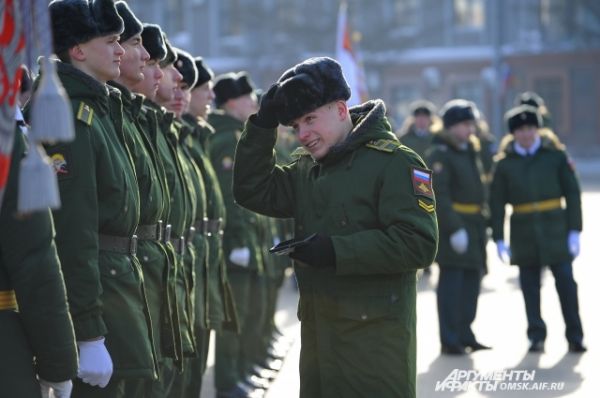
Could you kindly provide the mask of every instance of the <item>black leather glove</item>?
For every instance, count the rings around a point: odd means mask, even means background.
[[[258,112],[254,115],[253,122],[258,126],[264,128],[276,128],[279,124],[277,116],[278,112],[278,104],[274,98],[277,90],[279,86],[275,82],[261,98],[260,106]]]
[[[336,258],[332,240],[330,237],[321,235],[316,235],[308,244],[298,247],[291,253],[289,255],[292,259],[297,260],[310,266],[317,268],[335,267]]]

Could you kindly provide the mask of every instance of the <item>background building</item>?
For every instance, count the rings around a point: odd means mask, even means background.
[[[600,150],[600,1],[589,0],[348,0],[349,18],[354,31],[355,47],[360,49],[370,96],[382,98],[388,103],[389,114],[395,125],[399,126],[407,114],[408,104],[415,99],[426,96],[439,106],[452,97],[461,97],[475,101],[490,121],[496,134],[503,134],[502,113],[511,106],[516,92],[534,90],[544,97],[552,116],[553,127],[574,151],[596,153]],[[142,20],[163,25],[174,44],[207,58],[216,72],[247,69],[257,84],[264,87],[280,75],[285,68],[309,56],[334,54],[339,0],[131,0],[127,1]]]

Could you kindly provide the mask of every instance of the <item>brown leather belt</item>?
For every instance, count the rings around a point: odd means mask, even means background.
[[[104,251],[108,251],[125,254],[135,255],[137,251],[137,242],[138,238],[136,234],[131,237],[127,237],[108,235],[100,234],[98,235],[99,241],[99,249]]]
[[[157,224],[145,225],[139,225],[136,230],[136,234],[139,240],[161,241],[163,233],[163,222],[159,220]]]
[[[0,310],[17,310],[18,306],[17,307],[16,295],[14,290],[7,290],[3,291],[0,291]]]

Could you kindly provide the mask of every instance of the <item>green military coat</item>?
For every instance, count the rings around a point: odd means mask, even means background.
[[[302,346],[300,366],[301,384],[300,397],[415,397],[416,359],[416,270],[430,265],[435,256],[438,237],[434,197],[431,190],[430,173],[417,155],[397,141],[385,116],[385,106],[380,99],[352,108],[351,115],[354,128],[345,142],[332,149],[325,159],[315,162],[305,151],[297,153],[297,161],[283,167],[275,166],[273,153],[276,137],[275,129],[261,129],[249,121],[237,148],[234,176],[234,192],[237,202],[251,210],[275,217],[294,217],[296,222],[296,237],[317,233],[332,237],[336,261],[333,268],[317,269],[296,262],[295,269],[300,291],[299,317],[302,322]],[[416,175],[424,179],[423,185],[416,184]]]
[[[215,130],[215,134],[210,137],[210,156],[218,178],[226,209],[227,223],[224,230],[223,247],[225,260],[228,267],[241,268],[229,261],[229,257],[232,249],[247,247],[250,251],[250,263],[246,269],[263,272],[262,248],[258,239],[259,223],[257,215],[235,203],[232,192],[233,168],[236,145],[244,127],[242,122],[220,111],[215,111],[209,115],[208,122]]]
[[[222,326],[229,328],[229,324],[236,324],[236,316],[233,307],[233,299],[228,281],[222,246],[223,229],[225,225],[225,206],[218,179],[209,157],[207,149],[209,140],[214,133],[214,129],[205,121],[188,114],[183,117],[194,128],[191,134],[186,138],[184,143],[200,170],[206,191],[206,217],[211,221],[220,220],[220,231],[208,232],[206,236],[208,243],[208,255],[206,271],[206,291],[206,328],[220,330]]]
[[[2,394],[8,397],[41,397],[39,384],[36,375],[47,381],[63,381],[75,378],[77,373],[77,353],[73,328],[67,305],[66,292],[53,237],[54,233],[51,215],[49,210],[18,216],[17,211],[17,199],[20,164],[25,150],[25,142],[22,133],[18,130],[15,139],[6,190],[0,211],[0,303],[4,307],[13,306],[15,295],[18,309],[0,308],[0,383]]]
[[[414,123],[410,123],[407,128],[399,133],[399,139],[402,143],[404,145],[412,149],[424,160],[426,158],[425,154],[432,144],[434,138],[437,131],[428,130],[426,134],[421,135],[417,133],[415,128]]]
[[[505,204],[513,205],[513,213],[510,218],[510,246],[512,254],[511,263],[521,266],[535,266],[555,264],[573,261],[568,248],[568,231],[582,231],[581,193],[578,180],[572,163],[562,145],[550,130],[541,129],[541,146],[533,156],[524,157],[515,152],[513,135],[507,136],[501,144],[491,187],[491,206],[493,237],[495,241],[504,240]],[[564,205],[543,211],[531,209],[537,203],[552,200],[562,200]],[[530,211],[517,213],[515,206],[529,205]]]
[[[99,234],[128,238],[134,234],[139,221],[140,199],[134,167],[124,138],[120,92],[95,80],[88,75],[70,65],[57,62],[58,74],[72,103],[76,132],[74,141],[47,147],[47,151],[57,173],[62,205],[61,209],[54,212],[58,253],[61,261],[77,340],[84,340],[105,335],[105,342],[112,359],[114,368],[113,377],[156,377],[149,316],[142,281],[141,266],[136,256],[100,249]]]
[[[446,130],[436,135],[426,156],[427,163],[433,170],[433,185],[437,202],[437,212],[440,235],[439,247],[436,260],[441,267],[454,267],[484,270],[486,259],[486,220],[489,214],[484,185],[485,175],[481,161],[479,141],[475,136],[471,136],[468,144],[464,147],[459,146]],[[465,229],[468,235],[468,247],[466,252],[462,254],[455,252],[450,243],[450,236],[461,228]]]

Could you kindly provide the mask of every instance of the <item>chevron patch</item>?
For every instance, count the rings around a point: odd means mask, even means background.
[[[423,199],[418,199],[418,205],[424,210],[429,213],[431,213],[435,211],[435,205],[433,204],[429,204],[422,200]]]

